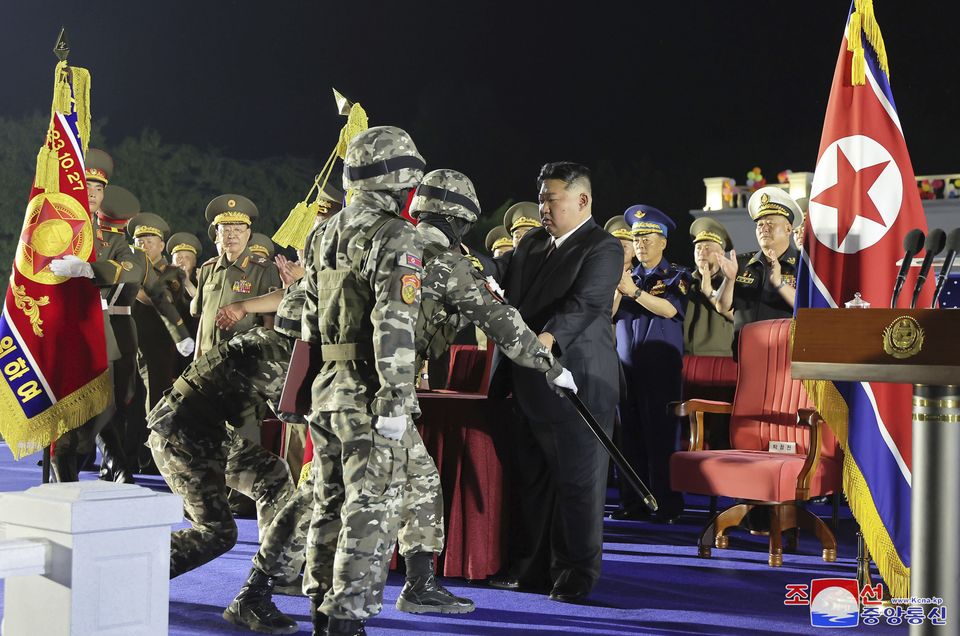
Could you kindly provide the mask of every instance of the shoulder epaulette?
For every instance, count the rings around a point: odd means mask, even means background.
[[[209,265],[213,265],[219,258],[219,256],[215,257],[213,257],[201,264],[201,268],[202,267]]]

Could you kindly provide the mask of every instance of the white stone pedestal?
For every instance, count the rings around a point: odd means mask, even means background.
[[[170,526],[182,520],[182,499],[176,495],[159,493],[134,485],[90,481],[74,483],[47,484],[0,496],[0,523],[5,524],[6,538],[48,541],[45,575],[15,576],[5,580],[3,636],[100,636],[167,635],[168,628]]]

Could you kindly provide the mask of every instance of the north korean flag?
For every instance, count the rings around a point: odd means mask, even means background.
[[[851,6],[831,88],[811,193],[798,285],[796,307],[840,308],[858,292],[875,307],[887,306],[894,285],[904,237],[913,228],[927,229],[910,158],[889,82],[885,49],[870,0],[856,0]],[[904,592],[909,581],[911,466],[911,386],[875,383],[834,383],[849,411],[848,423],[830,422],[845,451],[845,490],[852,509],[863,530],[869,549],[890,589]],[[929,306],[933,289],[932,280],[920,297],[919,306]],[[898,304],[907,307],[911,294],[904,293]],[[904,288],[913,290],[915,273]]]

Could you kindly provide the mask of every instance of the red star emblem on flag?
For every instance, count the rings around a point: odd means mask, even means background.
[[[49,199],[45,199],[37,215],[27,224],[22,233],[21,238],[25,255],[32,263],[33,274],[37,273],[44,269],[50,262],[67,254],[73,254],[75,242],[87,223],[86,219],[79,219],[53,205]]]
[[[886,223],[868,192],[890,162],[885,161],[856,170],[838,145],[837,149],[837,180],[834,185],[826,189],[811,200],[837,210],[837,246],[842,245],[852,226],[858,216],[874,221],[885,227]]]

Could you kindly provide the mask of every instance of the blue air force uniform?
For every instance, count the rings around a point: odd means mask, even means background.
[[[614,317],[617,349],[626,379],[626,394],[620,399],[621,442],[623,451],[657,498],[661,508],[660,517],[668,520],[679,514],[683,507],[682,496],[671,491],[669,483],[669,457],[677,448],[680,421],[667,413],[667,403],[681,399],[683,352],[683,324],[691,278],[689,270],[662,259],[658,265],[648,271],[641,263],[632,271],[632,278],[639,289],[653,296],[670,301],[677,313],[668,319],[645,309],[636,299],[624,296]],[[663,213],[647,206],[632,206],[624,216],[635,236],[647,233],[658,233],[666,237],[668,231],[675,228],[673,221]],[[622,506],[627,509],[636,506],[640,500],[632,488],[621,488]]]

